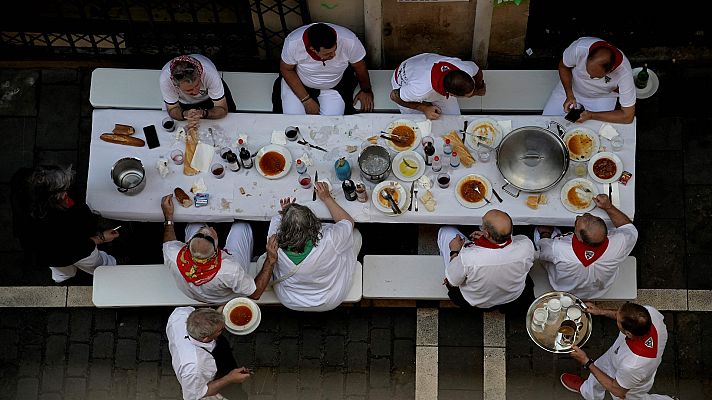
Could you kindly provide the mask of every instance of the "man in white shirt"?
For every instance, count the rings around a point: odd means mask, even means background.
[[[613,205],[607,195],[602,194],[594,197],[595,204],[607,213],[615,228],[609,232],[603,219],[587,213],[576,217],[573,234],[564,235],[551,238],[552,227],[536,227],[542,239],[535,241],[539,249],[539,259],[543,261],[551,285],[554,290],[568,292],[584,299],[596,299],[607,292],[617,277],[618,267],[632,251],[637,241],[638,231],[627,216]]]
[[[280,78],[276,81],[273,96],[274,111],[289,114],[342,115],[355,113],[354,106],[360,101],[362,111],[372,112],[373,104],[373,96],[367,67],[364,59],[366,54],[365,48],[353,32],[343,27],[334,24],[316,23],[297,28],[286,37],[281,54],[280,69]],[[353,94],[357,79],[361,89],[354,98]]]
[[[412,57],[404,61],[395,69],[392,84],[391,100],[398,104],[401,113],[423,113],[430,120],[438,119],[441,114],[450,115],[460,115],[460,110],[457,97],[483,96],[486,92],[486,87],[481,69],[473,62],[431,53],[424,53]]]
[[[501,211],[492,209],[483,216],[480,230],[474,232],[468,237],[472,242],[465,243],[465,235],[453,227],[447,226],[440,229],[438,235],[438,245],[445,264],[445,283],[448,289],[448,295],[456,305],[467,308],[474,307],[481,309],[487,309],[514,302],[525,292],[532,292],[532,286],[528,277],[528,273],[533,264],[535,251],[531,240],[523,235],[512,236],[512,221],[509,215]]]
[[[221,334],[224,327],[224,317],[220,311],[209,308],[180,307],[175,309],[168,319],[166,330],[174,370],[181,387],[183,400],[194,400],[206,398],[221,399],[220,391],[225,389],[228,385],[242,383],[250,377],[250,371],[243,367],[238,368],[228,342]]]
[[[558,68],[561,81],[555,87],[543,111],[543,115],[565,115],[571,109],[581,106],[585,109],[576,122],[580,123],[590,119],[615,123],[632,123],[635,114],[636,92],[630,63],[620,50],[604,40],[593,37],[581,37],[572,43],[564,52]],[[616,109],[619,103],[620,108]]]
[[[163,67],[159,79],[161,91],[169,116],[176,120],[198,120],[202,118],[218,119],[226,116],[228,112],[236,112],[236,105],[228,88],[215,66],[208,58],[198,54],[177,56]]]
[[[620,332],[612,347],[598,359],[590,359],[586,353],[575,345],[570,356],[591,373],[586,381],[577,375],[566,373],[562,374],[560,380],[566,389],[581,394],[584,399],[591,400],[603,399],[607,390],[616,399],[637,400],[641,399],[652,400],[673,399],[666,395],[647,394],[653,385],[657,369],[661,362],[668,337],[663,315],[651,306],[643,306],[633,303],[625,303],[617,310],[602,309],[591,303],[586,303],[588,312],[594,315],[601,315],[616,320]]]
[[[246,272],[250,265],[253,242],[252,231],[249,224],[234,222],[227,237],[225,249],[218,248],[218,237],[215,229],[204,224],[191,223],[187,225],[185,233],[187,243],[180,242],[176,238],[174,227],[172,195],[163,196],[161,205],[165,219],[164,228],[163,247],[164,261],[171,271],[177,286],[184,294],[196,300],[208,303],[223,304],[236,297],[245,296],[258,300],[269,282],[276,258],[276,246],[274,241],[267,244],[267,261],[254,279]]]
[[[321,223],[314,213],[307,207],[295,203],[288,198],[280,200],[281,212],[271,220],[268,232],[270,239],[276,239],[279,249],[277,253],[277,264],[274,270],[274,291],[281,303],[291,309],[303,311],[325,311],[333,309],[340,305],[352,286],[357,257],[361,247],[361,236],[358,230],[354,228],[354,220],[331,196],[327,185],[318,181],[315,187],[319,198],[328,209],[335,224]]]

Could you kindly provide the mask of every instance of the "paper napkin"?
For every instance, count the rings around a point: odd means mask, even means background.
[[[619,134],[615,128],[611,125],[607,123],[604,123],[599,130],[599,134],[605,138],[609,140],[610,140],[616,136],[620,135]]]
[[[277,130],[273,130],[272,134],[271,141],[272,144],[285,145],[287,144],[287,139],[284,131]]]

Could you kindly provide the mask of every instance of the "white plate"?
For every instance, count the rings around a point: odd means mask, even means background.
[[[225,321],[225,328],[231,333],[238,335],[245,335],[251,333],[258,327],[261,320],[261,312],[259,306],[251,299],[244,297],[239,297],[231,300],[223,307],[223,314]],[[244,328],[240,328],[232,323],[230,319],[230,312],[239,305],[247,305],[251,310],[253,314],[252,320]]]
[[[641,89],[636,87],[636,97],[639,99],[646,99],[650,97],[655,94],[658,89],[659,85],[659,80],[657,74],[648,67],[649,78],[648,82],[645,88]],[[642,67],[637,67],[632,70],[634,80],[637,75],[642,69]]]
[[[598,189],[594,183],[587,179],[583,178],[574,178],[564,184],[561,190],[560,198],[562,203],[566,209],[574,213],[584,213],[591,210],[595,207],[595,203],[592,198],[599,194]],[[578,186],[582,190],[587,189],[591,191],[591,194],[585,193],[591,196],[591,199],[586,206],[577,206],[571,203],[568,199],[568,194],[569,190]],[[577,197],[581,198],[580,193]]]
[[[291,154],[287,148],[283,146],[274,144],[269,144],[260,149],[257,154],[255,158],[255,166],[258,172],[264,177],[268,179],[278,179],[288,174],[292,164],[292,159]],[[260,161],[263,155],[271,151],[274,151],[282,155],[285,159],[285,166],[283,170],[279,173],[274,175],[266,175],[260,167]]]
[[[588,162],[588,170],[589,174],[594,181],[605,184],[610,183],[617,181],[620,177],[623,171],[623,165],[622,161],[619,156],[613,153],[609,152],[601,152],[594,155]],[[615,163],[616,167],[616,173],[612,177],[608,179],[604,179],[600,178],[594,174],[594,169],[595,162],[602,158],[607,158],[611,160]]]
[[[600,140],[599,135],[588,128],[580,126],[577,126],[567,131],[563,138],[564,143],[569,150],[569,154],[572,161],[588,161],[594,154],[598,153],[600,146]],[[580,135],[582,134],[586,136],[593,142],[588,152],[585,154],[578,155],[573,153],[569,148],[569,140],[575,135]]]
[[[478,208],[483,206],[488,203],[483,199],[478,202],[470,202],[465,199],[461,196],[460,190],[462,185],[466,182],[474,179],[478,180],[484,184],[485,190],[484,197],[489,200],[492,196],[492,186],[490,181],[485,177],[481,175],[475,174],[470,174],[461,178],[455,186],[455,196],[459,203],[465,207],[470,208]]]
[[[501,142],[503,135],[501,128],[495,120],[488,118],[480,118],[470,123],[466,131],[468,133],[465,138],[467,143],[472,149],[477,150],[478,148],[477,143],[480,142],[492,147],[497,147]],[[484,137],[484,139],[477,137],[479,136]]]
[[[391,133],[393,129],[399,126],[406,126],[412,129],[415,134],[415,138],[413,142],[410,146],[404,147],[396,146],[393,141],[384,139],[387,143],[390,148],[396,151],[403,151],[412,150],[418,147],[421,141],[421,135],[420,130],[415,122],[405,119],[400,119],[390,123],[384,132]]]
[[[419,153],[410,150],[397,153],[392,162],[392,170],[395,176],[402,181],[409,182],[419,179],[425,172],[426,167],[424,159]],[[402,163],[405,158],[409,165],[415,166],[415,170],[413,174],[407,177],[401,170],[401,166],[407,170],[413,171],[414,170]]]
[[[402,211],[401,215],[407,211],[405,207],[408,203],[408,193],[404,187],[399,182],[393,181],[383,181],[376,185],[371,195],[372,202],[377,209],[387,215],[395,216],[396,215],[400,215],[394,213],[390,206],[384,206],[379,200],[379,194],[382,189],[388,186],[394,187],[398,192],[398,208]]]

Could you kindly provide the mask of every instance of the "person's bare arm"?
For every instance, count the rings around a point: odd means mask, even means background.
[[[586,310],[589,314],[607,317],[611,319],[616,319],[617,310],[611,309],[606,309],[598,307],[595,303],[590,302],[586,302],[585,304],[587,308]]]
[[[172,119],[183,121],[186,118],[183,116],[182,109],[178,103],[172,104],[170,104],[166,103],[167,112]]]
[[[277,252],[278,248],[276,235],[272,235],[268,240],[266,248],[266,258],[262,268],[255,278],[256,290],[248,297],[257,301],[260,298],[270,281],[275,266],[277,262]]]
[[[213,396],[219,393],[221,389],[222,389],[231,384],[241,383],[250,377],[249,370],[243,367],[234,369],[224,376],[218,379],[212,381],[208,383],[208,390],[205,396]]]
[[[399,105],[408,108],[423,112],[428,119],[433,120],[438,119],[441,112],[440,108],[436,106],[429,103],[413,102],[404,101],[400,97],[400,89],[394,89],[390,94],[390,99]]]
[[[315,187],[316,191],[319,198],[325,205],[329,211],[332,218],[334,222],[338,222],[342,220],[349,220],[353,224],[355,223],[354,219],[334,200],[329,191],[328,187],[325,183],[321,182],[316,182]]]
[[[207,110],[206,117],[204,118],[213,119],[218,119],[222,118],[226,116],[228,112],[228,108],[227,101],[225,97],[218,100],[213,100],[214,108]]]
[[[163,243],[176,240],[176,236],[173,221],[173,212],[174,210],[172,200],[173,195],[170,194],[163,197],[161,202],[161,206],[163,213],[165,221],[171,221],[171,224],[165,223],[164,226]]]
[[[564,112],[568,112],[571,107],[577,107],[577,103],[573,91],[572,86],[573,76],[572,72],[572,68],[566,66],[562,59],[559,63],[558,70],[560,79],[566,95],[566,99],[563,105]]]
[[[607,213],[613,224],[616,228],[628,224],[632,222],[629,217],[617,208],[613,206],[608,196],[604,194],[600,194],[593,198],[596,205]]]
[[[360,90],[354,98],[354,106],[359,100],[361,104],[361,111],[369,112],[373,110],[374,97],[372,92],[372,88],[368,71],[365,61],[362,60],[352,64],[355,74],[360,86]]]
[[[297,98],[301,100],[307,99],[301,102],[304,105],[306,113],[315,115],[319,114],[320,107],[316,101],[310,97],[305,87],[296,73],[296,65],[287,64],[283,61],[280,60],[280,74]]]
[[[581,123],[591,119],[605,122],[629,124],[633,121],[635,114],[635,106],[628,107],[622,107],[619,109],[603,112],[598,112],[584,111],[576,122]]]
[[[614,396],[618,398],[624,398],[629,390],[620,386],[615,379],[606,374],[593,363],[589,365],[589,369],[601,385]],[[579,346],[572,346],[573,350],[571,357],[582,365],[585,365],[590,359],[585,352],[578,347]]]
[[[475,83],[475,90],[474,95],[479,96],[484,96],[486,93],[486,85],[484,80],[483,75],[482,69],[479,69],[477,73],[473,76],[473,79]]]

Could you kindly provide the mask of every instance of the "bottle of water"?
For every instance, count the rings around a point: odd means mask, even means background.
[[[439,156],[434,156],[432,163],[432,168],[433,172],[437,172],[441,171],[442,167],[442,163]]]
[[[460,158],[457,153],[458,152],[452,152],[450,159],[450,166],[453,168],[457,168],[460,164]]]
[[[446,138],[444,142],[443,149],[444,154],[447,154],[445,155],[452,153],[452,146],[449,139]]]
[[[302,174],[306,172],[307,171],[307,167],[305,163],[303,163],[301,159],[297,159],[296,164],[296,170],[298,174]]]

